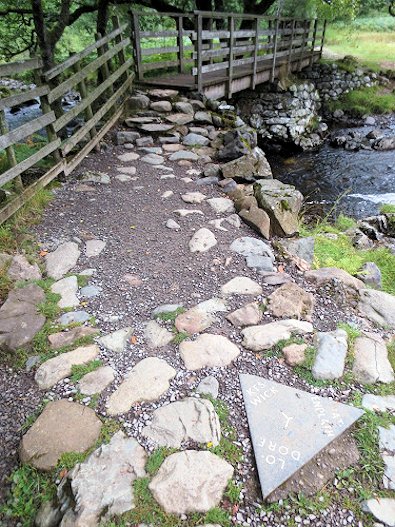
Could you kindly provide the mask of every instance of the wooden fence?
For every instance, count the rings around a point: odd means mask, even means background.
[[[49,71],[43,71],[41,59],[36,58],[21,62],[0,65],[0,77],[7,77],[29,71],[34,73],[36,87],[15,95],[0,99],[0,152],[5,151],[9,167],[0,174],[0,188],[12,188],[14,196],[0,210],[0,224],[4,222],[32,197],[37,190],[42,188],[60,174],[69,175],[106,134],[121,116],[123,109],[123,97],[131,86],[134,76],[131,70],[133,58],[126,59],[125,51],[131,40],[124,35],[128,25],[121,25],[115,16],[113,20],[114,27],[112,32],[104,37],[97,35],[97,40],[81,52],[75,54]],[[34,99],[40,103],[41,115],[9,132],[5,111]],[[46,138],[41,146],[31,155],[25,159],[18,161],[16,146],[40,132],[44,128],[46,132]],[[50,160],[50,168],[30,185],[25,184],[24,175],[31,168],[41,164],[45,160]],[[80,95],[79,102],[68,111],[62,111],[61,100],[71,90],[78,90]],[[65,127],[78,117],[83,117],[82,125],[74,129],[68,137]],[[95,87],[88,91],[88,84],[93,82]],[[101,81],[96,83],[97,74]]]
[[[217,13],[197,11],[189,14],[165,13],[152,14],[133,12],[133,35],[136,67],[138,79],[146,83],[189,87],[205,93],[212,97],[225,95],[231,98],[233,92],[248,88],[254,89],[257,84],[268,81],[273,81],[281,65],[286,64],[290,71],[296,71],[320,58],[325,38],[326,22],[317,20],[279,18],[233,13]],[[158,24],[157,29],[148,31],[141,29],[148,25],[152,26]],[[218,85],[217,91],[208,87]],[[174,68],[170,76],[166,70]],[[165,22],[168,28],[162,29]]]

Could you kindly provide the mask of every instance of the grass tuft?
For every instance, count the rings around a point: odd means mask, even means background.
[[[165,447],[159,447],[148,457],[147,462],[145,468],[147,473],[152,476],[156,474],[162,464],[167,457],[177,451],[176,449]]]
[[[89,362],[87,364],[75,365],[72,366],[71,376],[71,380],[73,383],[77,383],[82,377],[89,373],[94,371],[99,368],[103,364],[101,360],[97,359]]]
[[[178,316],[186,311],[184,307],[180,307],[175,310],[170,312],[163,312],[158,314],[153,318],[167,322],[169,321],[174,322],[175,320]]]
[[[380,88],[375,86],[351,91],[341,96],[339,99],[331,101],[327,103],[328,107],[332,112],[338,109],[340,109],[356,117],[361,117],[368,114],[373,115],[389,114],[395,111],[395,93],[386,93]]]

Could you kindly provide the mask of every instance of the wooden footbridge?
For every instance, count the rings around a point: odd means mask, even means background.
[[[232,13],[217,13],[197,11],[188,14],[172,13],[147,13],[133,12],[132,36],[138,82],[159,87],[179,88],[196,90],[210,98],[230,97],[235,93],[278,78],[283,69],[284,73],[299,71],[320,59],[325,37],[326,21],[302,19],[278,18]]]

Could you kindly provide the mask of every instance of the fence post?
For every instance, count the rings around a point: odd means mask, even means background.
[[[270,76],[270,80],[271,84],[274,81],[276,64],[276,60],[277,50],[278,40],[279,22],[280,22],[278,18],[276,20],[275,29],[274,40],[273,51],[273,55],[272,66]]]
[[[119,67],[121,67],[124,63],[125,65],[126,60],[124,48],[122,48],[117,54],[118,59],[119,63]],[[120,25],[119,16],[113,16],[112,18],[113,26],[113,30],[119,29]],[[126,71],[122,76],[121,75],[120,81],[122,84],[127,81],[128,75]],[[119,34],[115,39],[115,44],[119,44],[122,40],[122,34]]]
[[[292,58],[293,46],[293,42],[294,38],[296,21],[294,19],[292,22],[292,28],[291,32],[289,49],[288,60],[288,64],[287,69],[289,74],[292,70]]]
[[[310,29],[311,21],[307,20],[304,20],[303,23],[303,29],[304,27],[303,36],[301,50],[300,54],[298,67],[298,71],[301,71],[303,63],[304,54],[306,46],[307,37],[310,33]]]
[[[324,20],[324,24],[322,33],[321,42],[319,57],[321,60],[322,56],[323,50],[325,38],[327,24],[327,20]]]
[[[315,19],[314,24],[313,34],[312,45],[310,61],[310,67],[311,67],[314,61],[314,57],[316,41],[317,32],[318,24],[318,19]]]
[[[259,18],[258,16],[255,20],[255,32],[254,53],[253,73],[252,84],[252,89],[255,89],[256,85],[257,67],[258,56],[259,46]]]
[[[14,167],[17,165],[17,161],[14,149],[12,145],[8,147],[7,146],[6,151],[7,159],[10,167]],[[0,134],[3,135],[8,134],[9,130],[6,120],[4,110],[0,110]],[[23,192],[24,188],[21,176],[19,175],[14,178],[13,182],[15,186],[15,192],[19,193]]]
[[[110,74],[108,63],[107,60],[100,68],[101,73],[103,82],[109,78]],[[105,44],[97,48],[97,53],[98,57],[102,56],[106,51],[106,49],[107,45]],[[113,91],[112,87],[110,87],[105,91],[107,98],[110,98],[113,93]],[[96,40],[100,40],[103,36],[99,33],[95,33],[97,34],[95,36]]]
[[[232,14],[228,19],[229,39],[229,57],[228,80],[228,98],[231,98],[232,94],[233,69],[234,42],[234,18]]]
[[[198,92],[201,92],[203,87],[202,64],[202,17],[200,14],[196,14],[195,23],[197,29],[196,42],[196,47],[197,53],[196,51],[197,65],[197,86]]]
[[[184,17],[180,16],[177,19],[177,26],[178,34],[177,39],[178,53],[178,57],[179,69],[180,73],[184,73],[185,69],[184,58],[184,52],[183,31],[183,18]]]
[[[138,80],[143,80],[144,76],[144,72],[142,68],[141,42],[140,33],[139,14],[132,12],[133,23],[132,26],[133,27],[132,34],[133,49]]]

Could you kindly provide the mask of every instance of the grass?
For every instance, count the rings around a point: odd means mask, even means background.
[[[159,469],[163,462],[168,456],[177,451],[178,450],[170,448],[164,447],[159,447],[150,455],[147,461],[145,468],[147,473],[151,476],[155,475]]]
[[[361,117],[365,115],[389,114],[395,111],[395,93],[385,92],[382,87],[374,86],[351,91],[341,96],[339,99],[328,102],[327,105],[331,112],[340,109],[356,117]]]
[[[163,312],[158,314],[153,318],[166,322],[170,322],[168,321],[174,322],[178,316],[186,311],[184,307],[180,307],[175,310],[170,312]]]
[[[16,158],[18,163],[19,163],[31,156],[43,148],[47,143],[44,137],[38,135],[34,135],[28,140],[24,143],[14,145],[14,149]],[[4,172],[10,168],[7,157],[5,152],[0,153],[0,174]],[[48,157],[35,165],[35,167],[41,168],[45,169],[51,166],[51,162]]]
[[[391,204],[383,204],[380,208],[380,212],[383,214],[395,214],[395,205]]]
[[[77,383],[83,376],[98,369],[103,364],[101,360],[97,359],[98,360],[93,360],[86,364],[77,365],[73,365],[72,367],[71,376],[71,380],[73,383]]]
[[[190,337],[190,335],[184,331],[178,332],[175,327],[173,331],[175,335],[173,338],[172,343],[176,345],[178,345],[182,342]]]

